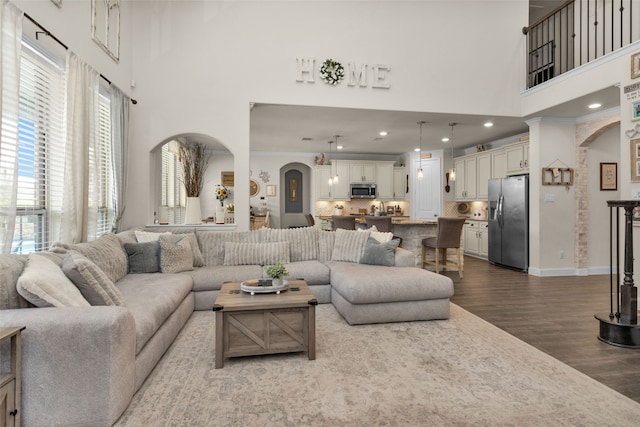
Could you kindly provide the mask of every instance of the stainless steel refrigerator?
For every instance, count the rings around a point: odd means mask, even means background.
[[[489,208],[488,230],[489,234],[489,251],[488,256],[490,262],[496,264],[527,272],[529,264],[529,194],[528,175],[520,175],[511,177],[494,179],[489,180],[488,194]]]

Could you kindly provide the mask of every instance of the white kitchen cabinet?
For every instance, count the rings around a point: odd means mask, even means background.
[[[520,143],[505,147],[506,159],[506,175],[514,175],[529,172],[528,158],[529,148],[529,143]]]
[[[455,160],[456,177],[455,184],[455,198],[458,200],[473,200],[477,198],[477,156],[474,155],[460,157]]]
[[[338,183],[333,185],[332,193],[333,197],[333,200],[350,200],[350,184],[349,180],[350,166],[349,162],[341,160],[337,160],[333,171],[334,175],[336,172],[338,176]]]
[[[371,162],[349,162],[350,166],[350,183],[372,183],[376,182],[376,167],[375,163]]]
[[[406,199],[407,195],[407,176],[405,167],[393,167],[393,184],[394,200],[400,201]]]
[[[468,220],[463,228],[464,236],[464,253],[470,255],[486,259],[488,256],[488,223],[485,221],[478,221]]]
[[[331,175],[331,167],[328,165],[321,165],[315,167],[315,180],[316,196],[316,200],[332,200],[332,192],[331,194],[332,186],[327,182]]]
[[[394,174],[394,169],[393,162],[381,162],[383,161],[375,163],[375,182],[377,187],[376,199],[383,200],[394,200],[394,186],[393,182]]]
[[[505,149],[497,149],[491,151],[491,157],[492,169],[491,178],[502,178],[507,176],[507,157]]]
[[[492,159],[490,153],[484,153],[476,155],[476,198],[482,200],[488,200],[488,181],[492,176]]]

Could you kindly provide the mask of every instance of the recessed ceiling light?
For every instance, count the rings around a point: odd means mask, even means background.
[[[342,145],[338,145],[336,148],[339,150],[343,149],[343,146]]]
[[[588,104],[588,108],[592,109],[596,109],[601,107],[603,105],[600,103],[593,103],[589,105]]]
[[[450,139],[448,137],[444,137],[440,140],[443,142],[448,142]]]
[[[493,123],[491,122],[486,122],[485,124],[484,122],[484,127],[492,127],[493,125]]]
[[[419,152],[422,150],[419,148],[415,148],[414,150],[415,152]]]
[[[388,133],[385,131],[380,131],[379,134],[381,136],[387,136]]]

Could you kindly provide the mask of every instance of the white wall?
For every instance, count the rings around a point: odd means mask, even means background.
[[[148,197],[150,174],[144,162],[151,147],[171,135],[192,132],[210,135],[223,143],[234,155],[236,180],[249,180],[249,102],[258,102],[401,110],[517,115],[520,111],[518,92],[523,80],[524,39],[520,32],[527,19],[527,4],[523,1],[505,2],[497,1],[358,2],[266,2],[157,1],[133,2],[135,28],[133,38],[134,74],[137,84],[135,95],[140,101],[133,116],[133,156],[141,160],[128,193],[137,206],[127,210],[126,226],[145,222],[151,213]],[[317,64],[330,57],[346,62],[390,64],[390,90],[326,85],[317,76],[314,84],[296,82],[296,60],[299,56],[316,58]],[[250,203],[247,190],[236,190],[236,207],[239,212],[247,211]],[[248,228],[248,220],[237,214],[239,229]]]
[[[575,186],[542,186],[541,168],[555,166],[576,168],[575,133],[575,121],[543,118],[529,121],[530,131],[530,150],[529,154],[530,176],[530,273],[537,275],[573,275],[575,271]]]
[[[588,190],[589,215],[588,238],[588,266],[590,274],[608,274],[610,261],[609,256],[609,209],[605,203],[609,200],[620,200],[620,191],[600,191],[600,162],[611,162],[620,163],[620,127],[616,126],[606,132],[588,146],[588,171],[589,175]],[[620,174],[618,170],[618,183],[620,180]]]

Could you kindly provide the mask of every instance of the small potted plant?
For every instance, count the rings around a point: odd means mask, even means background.
[[[277,264],[270,265],[266,267],[266,273],[268,277],[272,278],[272,286],[282,286],[283,282],[282,281],[283,277],[287,276],[288,272],[286,268],[282,262],[275,263]]]

